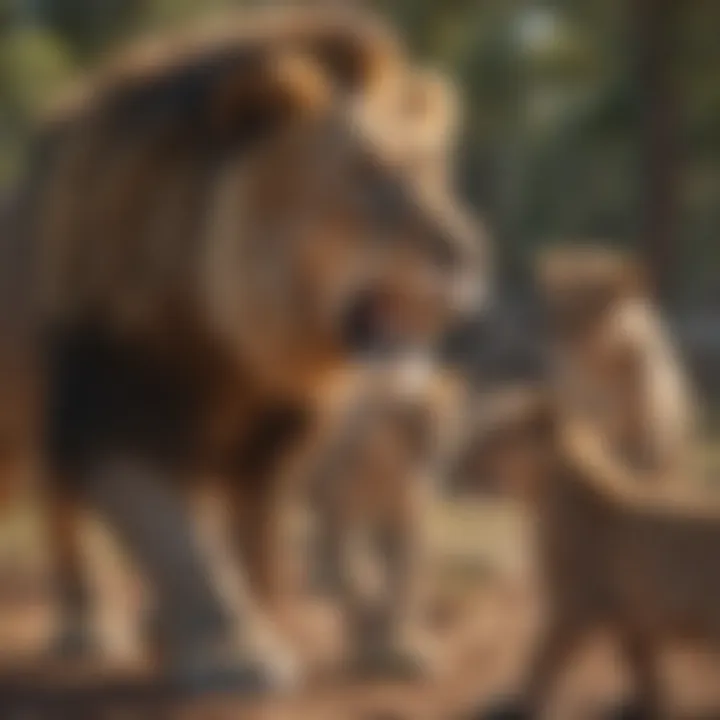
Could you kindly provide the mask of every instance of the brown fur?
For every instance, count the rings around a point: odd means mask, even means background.
[[[694,404],[691,391],[671,336],[647,290],[642,267],[632,256],[598,246],[582,245],[550,250],[539,262],[539,280],[548,308],[555,363],[555,382],[569,412],[578,413],[586,420],[591,419],[611,450],[649,478],[662,482],[687,477],[690,470],[689,461],[694,430]]]
[[[387,131],[408,118],[375,120],[365,108],[379,101],[385,87],[410,70],[390,34],[366,18],[302,13],[295,17],[227,27],[223,32],[171,39],[126,56],[72,97],[49,124],[25,190],[17,236],[31,251],[21,272],[31,292],[32,321],[46,370],[45,427],[47,458],[54,480],[73,494],[92,481],[92,467],[115,455],[138,457],[177,475],[199,477],[210,471],[225,476],[236,507],[253,509],[237,521],[237,536],[259,593],[271,597],[278,581],[277,536],[286,466],[311,430],[318,392],[356,353],[346,335],[348,311],[367,300],[370,338],[431,341],[457,313],[457,289],[476,271],[472,229],[446,187],[431,191],[388,159],[394,141]]]
[[[529,672],[525,698],[530,716],[537,717],[551,689],[551,684],[580,642],[592,631],[607,626],[616,633],[636,682],[645,717],[658,717],[663,707],[662,686],[658,673],[659,652],[666,641],[693,639],[720,648],[720,587],[715,570],[720,546],[720,507],[700,498],[683,501],[637,482],[633,473],[607,453],[590,427],[564,421],[548,394],[521,391],[504,397],[488,412],[493,419],[478,446],[484,478],[523,496],[534,510],[541,575],[547,597],[547,625]]]

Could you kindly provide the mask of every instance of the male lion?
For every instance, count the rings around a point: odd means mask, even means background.
[[[687,477],[695,422],[692,394],[675,347],[644,282],[642,268],[631,256],[606,248],[589,245],[553,248],[542,256],[538,264],[539,283],[548,309],[552,347],[555,355],[555,381],[569,410],[591,419],[613,452],[656,482],[675,481]]]
[[[566,420],[549,393],[526,389],[499,392],[494,401],[486,403],[487,425],[476,437],[476,470],[479,482],[503,488],[526,501],[535,517],[536,545],[547,610],[542,638],[533,657],[521,701],[496,717],[540,717],[556,676],[579,645],[593,631],[606,626],[616,633],[639,692],[631,717],[655,718],[663,716],[663,684],[659,676],[659,651],[667,640],[695,640],[720,650],[720,583],[715,572],[720,545],[720,506],[679,498],[638,482],[636,474],[606,451],[589,425]]]
[[[239,512],[235,528],[255,590],[272,595],[287,466],[313,427],[316,400],[324,384],[350,361],[371,352],[430,345],[467,306],[477,279],[474,230],[445,188],[430,187],[390,159],[392,140],[370,110],[411,69],[391,35],[373,19],[355,13],[285,12],[208,33],[200,32],[131,52],[62,106],[38,143],[15,230],[23,262],[16,274],[30,290],[31,322],[44,390],[42,407],[44,459],[69,628],[82,623],[86,599],[74,534],[77,502],[88,502],[101,511],[154,583],[164,625],[161,634],[168,669],[184,679],[246,681],[251,688],[275,679],[277,659],[256,647],[237,647],[227,640],[226,621],[194,545],[179,497],[168,481],[221,474]]]

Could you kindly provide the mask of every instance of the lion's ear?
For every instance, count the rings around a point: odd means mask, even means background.
[[[332,95],[332,84],[319,64],[306,55],[298,53],[284,53],[265,58],[249,66],[238,68],[216,82],[210,101],[210,126],[215,133],[241,140],[264,135],[299,119],[319,114],[330,106]]]
[[[368,96],[384,92],[385,88],[393,83],[404,67],[404,57],[395,34],[390,28],[377,18],[362,11],[335,8],[326,21],[315,28],[307,43],[308,50],[328,72],[340,91]]]

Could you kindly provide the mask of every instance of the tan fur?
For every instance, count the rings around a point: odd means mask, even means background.
[[[573,651],[590,632],[606,625],[617,635],[639,691],[639,699],[648,717],[659,717],[663,709],[662,684],[658,674],[659,654],[665,642],[691,639],[720,649],[720,587],[715,570],[720,546],[720,506],[709,497],[681,500],[638,482],[634,473],[607,453],[591,426],[566,421],[549,395],[523,391],[504,397],[489,413],[495,417],[477,448],[484,460],[478,470],[501,487],[520,489],[535,515],[537,556],[548,605],[545,631],[529,671],[525,697],[529,716],[536,717],[543,707],[555,676],[568,662]]]
[[[586,420],[591,418],[611,450],[656,483],[684,478],[690,473],[691,445],[695,430],[695,402],[674,342],[646,288],[641,267],[631,256],[597,246],[582,245],[551,250],[539,262],[539,282],[549,309],[555,365],[555,381],[569,412],[578,413]]]
[[[332,588],[338,589],[347,615],[352,643],[352,665],[360,671],[414,674],[430,671],[430,659],[423,647],[423,612],[426,608],[428,571],[427,540],[429,506],[458,431],[462,386],[459,380],[434,368],[401,363],[391,367],[359,370],[335,392],[344,394],[329,415],[332,426],[309,468],[319,531],[320,568]]]

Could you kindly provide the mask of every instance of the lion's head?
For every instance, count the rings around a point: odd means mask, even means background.
[[[471,308],[484,289],[481,270],[484,236],[459,204],[446,175],[448,148],[451,138],[444,99],[436,105],[414,98],[409,106],[394,107],[385,100],[356,94],[326,101],[242,163],[229,165],[214,222],[225,240],[215,244],[228,250],[228,255],[218,254],[211,275],[216,278],[225,274],[227,281],[208,283],[211,288],[231,287],[233,278],[243,278],[238,293],[251,292],[253,299],[267,298],[266,330],[269,336],[276,321],[283,341],[300,334],[300,344],[327,345],[341,352],[356,353],[431,342],[462,312]],[[399,87],[417,96],[422,82],[437,84],[437,78],[417,75],[400,80]],[[246,302],[234,303],[221,298],[219,306],[251,308]],[[246,279],[243,267],[253,273]],[[434,137],[428,126],[435,122]]]
[[[286,374],[326,356],[341,357],[369,350],[427,343],[436,338],[481,287],[481,238],[439,172],[421,171],[412,163],[432,147],[438,168],[453,127],[445,98],[437,100],[438,79],[415,72],[388,33],[375,22],[341,14],[332,18],[309,14],[258,29],[189,43],[182,53],[175,44],[114,66],[111,72],[62,115],[54,159],[48,172],[41,232],[47,245],[45,286],[50,312],[77,318],[88,316],[132,333],[182,316],[200,324],[259,366]],[[389,99],[405,91],[409,97],[394,108]]]

